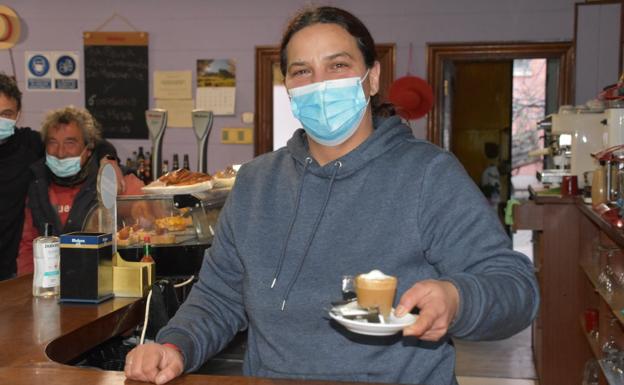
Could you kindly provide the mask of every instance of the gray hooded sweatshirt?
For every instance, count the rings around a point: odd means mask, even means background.
[[[453,156],[424,140],[417,140],[397,116],[384,119],[376,118],[374,133],[361,145],[343,157],[322,167],[310,157],[304,130],[297,130],[285,148],[258,157],[243,166],[221,213],[212,247],[206,253],[198,282],[171,322],[159,332],[156,341],[173,343],[183,351],[186,372],[195,370],[227,345],[238,331],[248,328],[248,346],[243,367],[246,375],[279,378],[445,385],[455,384],[455,354],[450,337],[478,340],[506,338],[530,325],[537,311],[539,294],[532,266],[527,257],[511,250],[511,242],[482,194]],[[341,276],[368,272],[376,268],[399,279],[395,307],[402,293],[420,280],[437,279],[453,282],[460,292],[460,308],[447,336],[438,342],[427,342],[398,334],[388,337],[363,336],[348,331],[327,316],[331,301],[341,298]]]

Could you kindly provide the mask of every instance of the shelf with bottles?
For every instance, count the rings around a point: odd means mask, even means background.
[[[621,322],[613,313],[611,306],[598,291],[594,291],[595,294],[591,300],[589,305],[580,317],[580,327],[585,336],[593,357],[586,362],[584,372],[584,381],[590,378],[595,380],[582,383],[595,384],[608,384],[612,385],[623,384],[624,375],[624,352],[622,348],[624,344],[624,334]],[[588,283],[589,287],[594,288],[594,279],[592,283]],[[587,275],[591,278],[595,278],[595,275]],[[600,380],[596,381],[599,376]]]
[[[594,289],[609,307],[612,314],[622,323],[624,323],[624,281],[620,278],[615,278],[611,270],[605,266],[604,267],[586,262],[581,262],[581,267],[587,277],[590,281]]]
[[[586,361],[584,377],[591,376],[591,372],[597,370],[601,373],[599,382],[587,382],[591,383],[615,385],[624,383],[624,251],[604,229],[611,229],[594,211],[586,210],[584,214],[586,227],[581,230],[587,237],[581,251],[580,267],[586,278],[580,289],[585,298],[585,307],[581,316],[580,326],[595,360]]]
[[[612,218],[616,212],[614,211],[609,212],[602,215],[593,208],[590,204],[586,204],[579,200],[577,205],[582,213],[589,219],[616,244],[621,247],[624,248],[624,222],[619,222],[613,220],[616,218]],[[619,227],[620,224],[623,227]],[[611,219],[610,221],[606,219]]]

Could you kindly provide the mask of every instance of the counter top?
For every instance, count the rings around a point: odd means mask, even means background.
[[[104,384],[108,385],[125,384],[140,384],[140,382],[126,380],[123,372],[108,371],[75,367],[64,365],[94,347],[109,339],[131,329],[143,321],[144,300],[140,298],[115,298],[97,305],[57,303],[56,299],[33,298],[32,293],[32,274],[10,280],[0,282],[0,347],[0,384],[25,385],[63,385]],[[255,377],[192,375],[181,376],[169,384],[176,385],[293,385],[297,384],[314,385],[344,385],[344,382],[285,380],[264,379]]]
[[[32,297],[32,274],[14,279],[0,282],[0,326],[0,347],[0,366],[44,366],[55,362],[66,363],[99,344],[138,325],[142,320],[144,301],[140,298],[114,298],[98,305],[76,304],[58,304],[56,299],[36,298]]]
[[[0,368],[0,383],[15,385],[82,385],[86,384],[93,385],[136,385],[145,383],[136,381],[126,380],[123,372],[101,371],[63,366],[51,368]],[[260,378],[256,377],[197,375],[190,374],[175,379],[166,384],[175,385],[346,385],[355,383],[320,381],[286,380]],[[375,385],[368,382],[366,385]]]

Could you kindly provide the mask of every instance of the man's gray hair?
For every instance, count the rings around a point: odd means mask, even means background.
[[[101,138],[101,131],[97,122],[90,113],[85,109],[71,106],[49,111],[46,115],[42,124],[41,134],[45,144],[49,130],[62,124],[68,124],[75,122],[82,132],[85,143],[89,149],[94,149],[96,144]]]

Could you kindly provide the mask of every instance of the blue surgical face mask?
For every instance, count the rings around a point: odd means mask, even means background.
[[[52,155],[46,153],[46,164],[51,171],[58,177],[64,178],[73,176],[79,173],[81,169],[81,155],[75,157],[71,157],[60,159]]]
[[[3,140],[8,138],[14,134],[16,121],[14,120],[9,119],[0,117],[0,140]]]
[[[320,144],[327,146],[336,146],[346,141],[355,133],[365,113],[369,100],[365,97],[362,83],[368,75],[368,70],[363,78],[355,77],[341,79],[329,80],[291,89],[289,91],[292,113],[301,123],[307,135]]]

